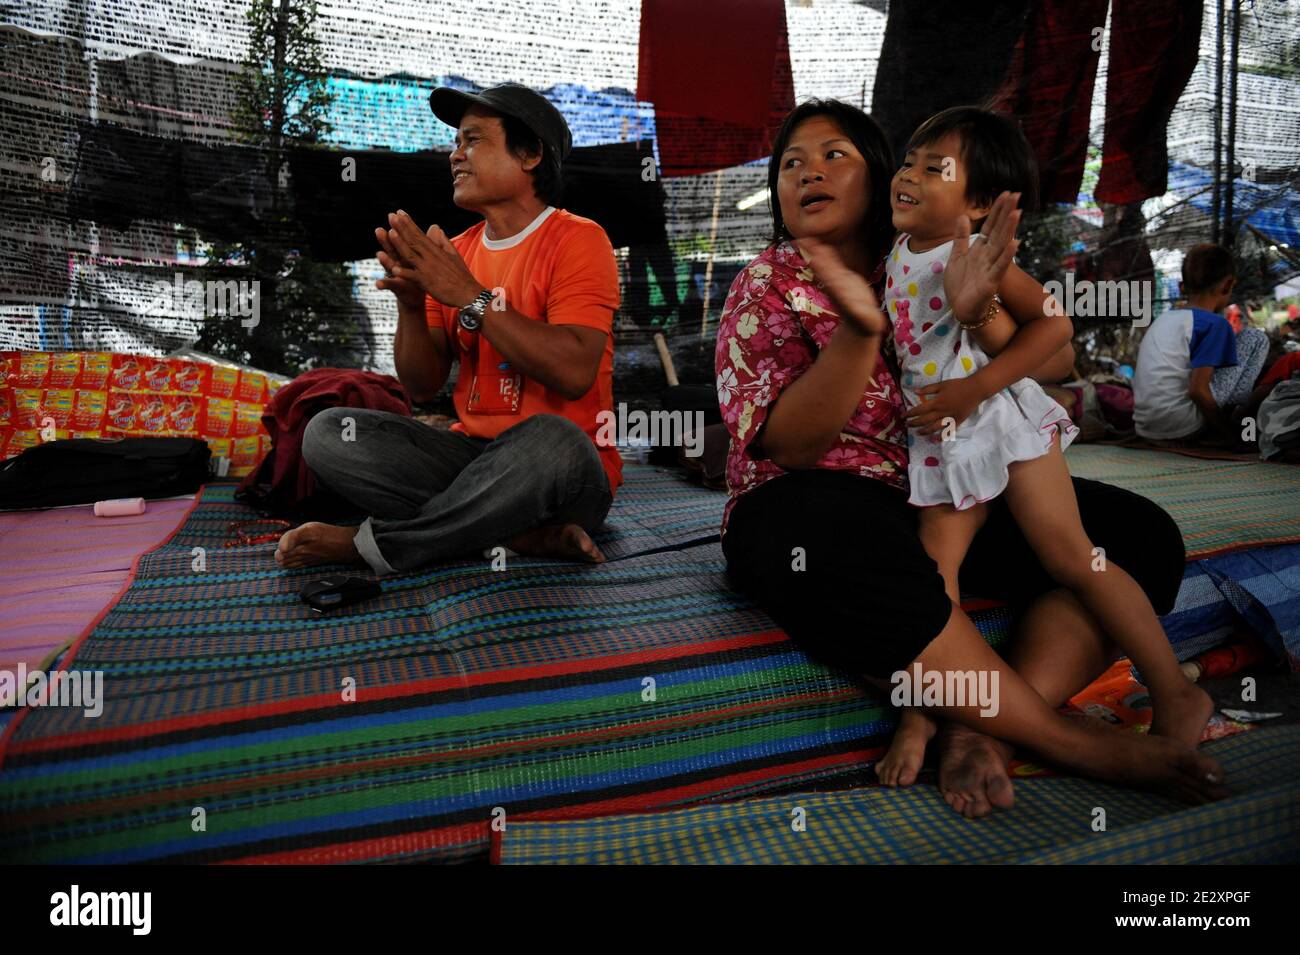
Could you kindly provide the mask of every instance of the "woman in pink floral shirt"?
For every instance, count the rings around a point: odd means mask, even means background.
[[[724,510],[724,531],[739,495],[786,471],[751,446],[769,406],[786,385],[803,374],[827,345],[840,320],[833,305],[797,249],[788,240],[770,246],[736,277],[725,303],[717,350],[717,388],[723,419],[733,436],[727,462],[727,479],[731,494]],[[907,485],[907,432],[903,422],[904,405],[893,374],[892,340],[886,336],[881,345],[884,358],[864,388],[853,414],[814,466],[854,472],[902,489]]]
[[[899,689],[906,674],[980,674],[995,689],[993,705],[946,699],[936,708],[943,725],[938,769],[940,790],[955,810],[974,817],[1014,802],[1006,765],[1015,746],[1080,773],[1202,801],[1222,795],[1220,767],[1188,745],[1168,738],[1094,731],[1054,710],[1102,673],[1117,654],[1114,646],[1082,604],[1046,575],[1006,508],[994,502],[959,571],[964,585],[979,596],[1007,601],[1023,612],[1007,662],[994,653],[962,610],[949,599],[937,567],[920,543],[915,514],[907,503],[907,430],[886,317],[877,305],[883,258],[893,239],[889,187],[895,164],[884,134],[865,112],[837,101],[810,101],[792,111],[777,134],[769,171],[774,243],[737,275],[725,303],[715,355],[719,402],[731,439],[722,544],[731,578],[813,655],[859,673],[886,690]],[[1183,540],[1172,519],[1152,502],[1119,488],[1077,478],[1073,484],[1088,537],[1137,579],[1159,614],[1171,611],[1182,578]],[[961,321],[976,321],[985,313],[1005,266],[996,264],[1015,237],[1006,226],[972,244],[965,260],[950,257],[944,292]],[[887,783],[908,785],[922,767],[908,764],[877,768]],[[1037,376],[1059,379],[1073,362],[1068,349]]]

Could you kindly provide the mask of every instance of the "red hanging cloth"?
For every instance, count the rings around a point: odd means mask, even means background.
[[[654,103],[662,176],[696,175],[758,159],[770,154],[772,134],[795,102],[783,0],[643,0],[639,52],[637,99]]]

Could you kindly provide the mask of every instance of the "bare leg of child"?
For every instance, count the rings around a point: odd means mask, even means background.
[[[1070,476],[1056,435],[1049,453],[1037,459],[1012,464],[1005,499],[1026,539],[1053,578],[1076,594],[1119,648],[1137,665],[1151,693],[1154,713],[1151,733],[1196,746],[1214,708],[1210,697],[1184,676],[1144,590],[1120,567],[1107,561],[1104,553],[1095,550],[1082,525]]]
[[[986,517],[986,505],[978,504],[960,512],[949,504],[923,508],[920,515],[920,537],[928,555],[937,563],[944,580],[946,593],[955,605],[960,605],[958,571],[974,537]],[[936,733],[937,724],[921,707],[907,707],[902,710],[899,723],[887,753],[876,765],[875,770],[881,782],[889,786],[909,786],[915,781],[923,764],[926,747]],[[960,794],[944,792],[950,803]]]
[[[976,534],[982,526],[987,516],[987,504],[978,503],[960,511],[948,504],[923,508],[920,513],[919,536],[928,555],[935,561],[944,580],[946,593],[955,604],[960,604],[959,569]]]

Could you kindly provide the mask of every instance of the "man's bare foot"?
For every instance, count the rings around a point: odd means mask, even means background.
[[[280,537],[275,556],[276,561],[282,568],[291,569],[328,564],[349,564],[364,563],[355,546],[354,541],[358,527],[336,526],[318,522],[308,522],[287,532]]]
[[[508,543],[510,549],[518,553],[530,556],[555,557],[597,563],[604,562],[605,557],[586,531],[580,525],[571,523],[562,525],[548,525],[535,528],[518,535]]]
[[[1006,768],[1011,748],[986,735],[952,722],[947,722],[941,738],[938,777],[939,789],[945,800],[953,809],[967,818],[978,818],[988,815],[994,808],[1007,809],[1014,805],[1014,790]]]
[[[1166,693],[1152,696],[1154,713],[1150,731],[1152,735],[1162,736],[1196,747],[1200,742],[1205,728],[1214,710],[1214,701],[1203,689],[1188,681],[1185,687],[1180,687],[1174,696]]]
[[[937,723],[922,711],[914,707],[903,710],[898,726],[887,753],[875,766],[875,771],[882,784],[889,786],[909,786],[915,781],[922,766],[927,745],[937,730]]]

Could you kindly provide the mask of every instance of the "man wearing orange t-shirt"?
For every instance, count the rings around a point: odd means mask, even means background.
[[[484,220],[451,240],[435,225],[424,232],[401,210],[389,216],[389,229],[376,229],[385,276],[377,285],[396,294],[399,318],[394,348],[397,375],[415,401],[429,400],[444,386],[454,361],[461,365],[452,397],[459,419],[450,431],[441,431],[400,415],[363,409],[331,408],[316,414],[304,432],[303,457],[320,480],[371,515],[358,529],[310,522],[283,535],[275,557],[285,568],[340,561],[364,562],[380,574],[411,570],[437,560],[508,547],[516,552],[598,562],[605,559],[589,535],[602,524],[623,477],[617,448],[597,444],[597,413],[612,410],[612,316],[619,303],[618,271],[611,244],[600,225],[560,209],[560,164],[571,148],[571,134],[561,114],[544,98],[523,86],[508,83],[474,95],[440,87],[430,96],[434,115],[458,129],[451,164],[455,204],[481,214]]]

